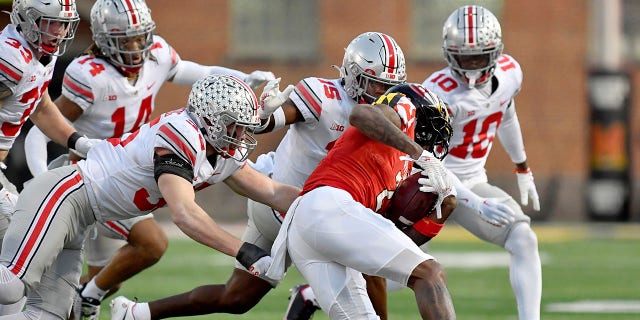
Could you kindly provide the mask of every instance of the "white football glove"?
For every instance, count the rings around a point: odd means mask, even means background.
[[[83,158],[86,158],[88,153],[91,148],[99,142],[104,141],[101,139],[91,139],[84,136],[82,136],[76,141],[75,148],[71,150],[78,155]]]
[[[11,192],[6,188],[3,187],[0,191],[0,214],[5,215],[10,218],[13,214],[16,203],[18,198],[18,194]]]
[[[269,81],[264,88],[262,93],[260,97],[260,105],[258,109],[258,114],[261,119],[268,119],[274,111],[278,109],[288,98],[291,93],[295,87],[292,85],[287,86],[282,92],[279,89],[279,84],[282,78],[276,78],[276,79]]]
[[[263,279],[269,282],[274,281],[265,275],[267,271],[273,262],[273,258],[266,252],[259,247],[253,244],[246,242],[244,242],[237,254],[236,259],[238,261],[253,275]]]
[[[256,70],[247,75],[247,77],[243,80],[254,90],[258,88],[263,84],[268,81],[274,80],[275,78],[274,74],[272,72],[268,71],[264,71]]]
[[[516,171],[518,186],[519,187],[521,204],[524,206],[528,206],[528,198],[531,197],[533,209],[536,211],[540,211],[540,205],[539,198],[531,170],[527,170],[529,171],[523,173]]]
[[[483,220],[491,224],[499,227],[503,227],[512,223],[515,221],[514,212],[510,207],[503,202],[509,198],[482,198],[474,204],[469,204],[472,208],[476,209]]]
[[[424,150],[418,159],[411,159],[406,156],[401,157],[401,160],[410,160],[423,169],[422,174],[426,178],[420,178],[417,182],[421,184],[420,191],[425,192],[434,192],[438,194],[438,199],[435,205],[437,218],[442,218],[441,208],[440,208],[443,201],[447,196],[456,194],[455,188],[448,174],[441,161],[432,154],[426,150]]]

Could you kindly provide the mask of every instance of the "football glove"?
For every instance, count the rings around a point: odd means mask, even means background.
[[[275,110],[279,108],[288,98],[290,94],[295,88],[292,84],[288,86],[281,92],[279,88],[279,84],[282,78],[276,78],[276,79],[269,81],[264,88],[262,93],[260,97],[260,105],[258,109],[258,114],[261,119],[268,119]]]
[[[0,191],[0,213],[10,218],[13,215],[14,209],[18,199],[18,194],[11,192],[7,188],[3,187]]]
[[[445,198],[450,195],[456,195],[455,189],[446,169],[440,160],[427,150],[423,150],[422,154],[416,159],[411,159],[405,156],[400,159],[405,160],[410,160],[423,169],[422,174],[425,178],[420,178],[417,182],[421,184],[420,191],[425,192],[434,192],[438,194],[438,199],[435,206],[436,210],[436,214],[438,219],[442,218],[441,208],[440,207],[444,199]]]
[[[99,142],[104,140],[98,139],[92,139],[85,137],[87,136],[82,136],[75,142],[75,146],[71,150],[78,155],[83,158],[87,158],[87,154],[91,148]]]
[[[264,279],[269,281],[264,275],[267,271],[271,265],[273,261],[272,257],[267,254],[264,250],[257,246],[248,242],[244,242],[241,247],[237,254],[236,259],[242,265],[253,275]]]
[[[476,209],[483,220],[491,224],[496,226],[501,227],[511,224],[515,221],[514,213],[512,209],[507,205],[502,202],[509,198],[485,198],[475,204],[474,209]]]
[[[273,72],[256,70],[247,75],[243,82],[245,82],[254,90],[258,88],[263,84],[268,81],[274,80],[275,78],[274,74],[272,73]]]
[[[522,206],[527,206],[528,204],[529,197],[531,198],[532,202],[533,209],[536,211],[540,211],[540,205],[539,198],[532,173],[530,169],[526,171],[516,171],[518,185],[520,193],[520,198]]]

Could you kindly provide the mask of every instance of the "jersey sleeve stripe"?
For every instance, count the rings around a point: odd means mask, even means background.
[[[160,128],[158,132],[159,136],[165,140],[170,145],[174,152],[179,155],[183,157],[190,162],[192,166],[195,164],[196,158],[196,150],[178,130],[169,123],[164,125]]]
[[[94,99],[93,93],[91,92],[89,87],[83,84],[66,73],[63,79],[63,87],[67,90],[72,94],[88,102],[89,103],[93,103]]]
[[[62,202],[72,193],[80,188],[84,185],[82,178],[77,170],[73,173],[61,179],[44,199],[37,211],[35,217],[21,241],[20,246],[16,254],[12,259],[8,268],[10,271],[20,278],[24,276],[37,250],[40,248],[46,234],[58,211],[61,207]]]
[[[320,117],[322,110],[321,100],[311,89],[308,83],[304,80],[299,82],[296,86],[295,91],[301,100],[309,110],[313,113],[316,118]]]
[[[17,85],[20,80],[22,79],[23,73],[22,71],[11,64],[5,60],[1,58],[0,59],[0,74],[10,82]]]

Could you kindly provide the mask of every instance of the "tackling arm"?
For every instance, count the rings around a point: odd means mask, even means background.
[[[280,212],[286,212],[291,204],[297,197],[301,190],[296,187],[278,182],[269,178],[248,165],[245,165],[224,181],[234,192],[265,204]]]
[[[158,177],[158,186],[163,197],[166,201],[171,213],[172,220],[183,232],[196,241],[230,256],[235,257],[240,249],[242,242],[220,227],[195,201],[195,192],[191,183],[182,177],[174,174],[164,173]]]
[[[75,130],[64,117],[51,99],[47,90],[44,94],[42,99],[34,112],[30,117],[32,121],[43,133],[54,141],[64,146],[68,146],[69,139],[75,131]]]
[[[237,70],[219,66],[206,66],[190,61],[181,60],[176,67],[177,69],[175,75],[169,80],[177,84],[188,86],[190,86],[204,76],[212,74],[220,74],[233,76],[246,82],[252,89],[256,89],[265,82],[275,78],[273,73],[269,72],[256,70],[249,74]]]

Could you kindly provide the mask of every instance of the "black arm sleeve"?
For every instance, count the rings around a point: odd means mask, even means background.
[[[154,154],[154,177],[157,182],[161,174],[166,173],[173,174],[179,176],[183,178],[191,183],[194,177],[194,173],[192,165],[176,154],[170,153],[171,154],[160,155]]]

